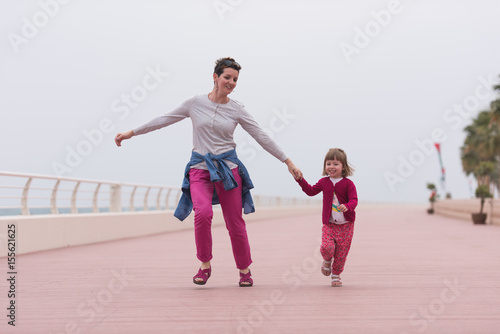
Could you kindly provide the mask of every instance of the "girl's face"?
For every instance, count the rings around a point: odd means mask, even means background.
[[[337,160],[327,160],[325,166],[325,170],[328,175],[332,178],[341,178],[342,176],[343,166],[342,162],[341,162]]]
[[[219,92],[225,95],[229,95],[233,91],[236,86],[239,74],[239,72],[232,68],[224,68],[223,73],[219,76],[214,73],[214,78],[215,84]]]

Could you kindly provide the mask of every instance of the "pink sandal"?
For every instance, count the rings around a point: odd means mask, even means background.
[[[339,275],[331,274],[331,280],[332,278],[331,285],[333,287],[340,287],[342,286],[342,282],[340,277]]]
[[[202,271],[201,267],[198,272],[193,278],[193,283],[199,285],[205,285],[210,277],[211,275],[211,267],[207,269],[203,269]],[[195,280],[197,279],[202,279],[200,280]]]
[[[239,287],[249,287],[253,286],[253,280],[251,277],[251,272],[249,269],[248,273],[244,274],[241,271],[240,273]]]
[[[324,260],[321,267],[321,273],[326,276],[330,276],[331,272],[332,262],[331,260],[329,261]]]

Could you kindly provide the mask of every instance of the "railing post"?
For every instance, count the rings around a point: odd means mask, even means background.
[[[134,187],[131,193],[130,198],[129,211],[135,211],[134,202],[134,198],[137,187],[138,186],[134,186]]]
[[[78,213],[76,202],[76,199],[78,191],[79,186],[81,182],[79,181],[78,181],[75,186],[73,190],[73,191],[71,199],[71,213],[75,214]]]
[[[57,194],[58,188],[60,184],[61,180],[59,178],[55,184],[51,194],[51,214],[58,214],[57,205]]]
[[[158,195],[157,193],[156,206],[156,210],[161,210],[160,200],[161,194],[163,190],[163,188],[159,188]]]
[[[98,207],[98,196],[99,190],[101,186],[101,183],[98,183],[94,192],[92,202],[92,207],[93,213],[97,213],[99,212]]]
[[[110,186],[110,205],[109,203],[110,209],[109,207],[110,212],[121,212],[122,210],[122,190],[121,192],[122,187],[121,184],[113,184],[111,185]]]
[[[30,213],[28,207],[28,196],[30,185],[32,181],[32,177],[30,177],[27,181],[23,190],[21,201],[21,211],[22,215],[29,215]]]
[[[143,202],[144,211],[149,211],[148,202],[148,197],[151,187],[148,187],[144,196],[144,204]]]
[[[169,188],[166,195],[165,200],[165,210],[169,210],[170,209],[169,202],[169,197],[172,190],[173,189]]]

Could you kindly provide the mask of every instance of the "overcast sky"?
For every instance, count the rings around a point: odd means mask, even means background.
[[[447,173],[447,189],[454,198],[469,198],[471,185],[462,171],[459,151],[464,139],[463,128],[498,95],[491,88],[499,83],[500,65],[500,2],[492,0],[466,1],[454,0],[314,1],[210,0],[170,1],[166,0],[114,1],[41,0],[37,1],[3,1],[1,13],[0,140],[1,149],[0,170],[108,180],[180,186],[183,172],[192,148],[192,133],[190,120],[127,141],[118,149],[112,140],[116,133],[132,129],[163,113],[170,111],[189,97],[211,91],[214,60],[220,57],[233,56],[243,67],[236,90],[230,97],[242,102],[263,128],[267,129],[312,184],[320,178],[324,156],[330,147],[343,147],[356,171],[352,179],[356,184],[360,201],[425,202],[428,197],[427,182],[439,183],[441,172],[434,141],[441,142],[443,164]],[[283,164],[257,146],[240,127],[235,136],[240,157],[247,166],[256,187],[253,194],[262,194],[304,197]]]

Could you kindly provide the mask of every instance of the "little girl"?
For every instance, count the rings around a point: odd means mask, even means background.
[[[352,240],[355,217],[355,209],[358,202],[356,188],[354,184],[347,176],[351,176],[354,170],[347,161],[346,153],[342,149],[334,148],[328,151],[324,160],[323,175],[329,176],[321,178],[314,186],[309,185],[304,178],[297,180],[303,191],[310,196],[314,196],[322,191],[323,193],[323,202],[322,219],[323,223],[322,232],[322,242],[320,250],[322,256],[324,260],[321,269],[322,274],[326,276],[331,275],[332,280],[331,285],[335,287],[343,286],[339,275],[342,273]]]

